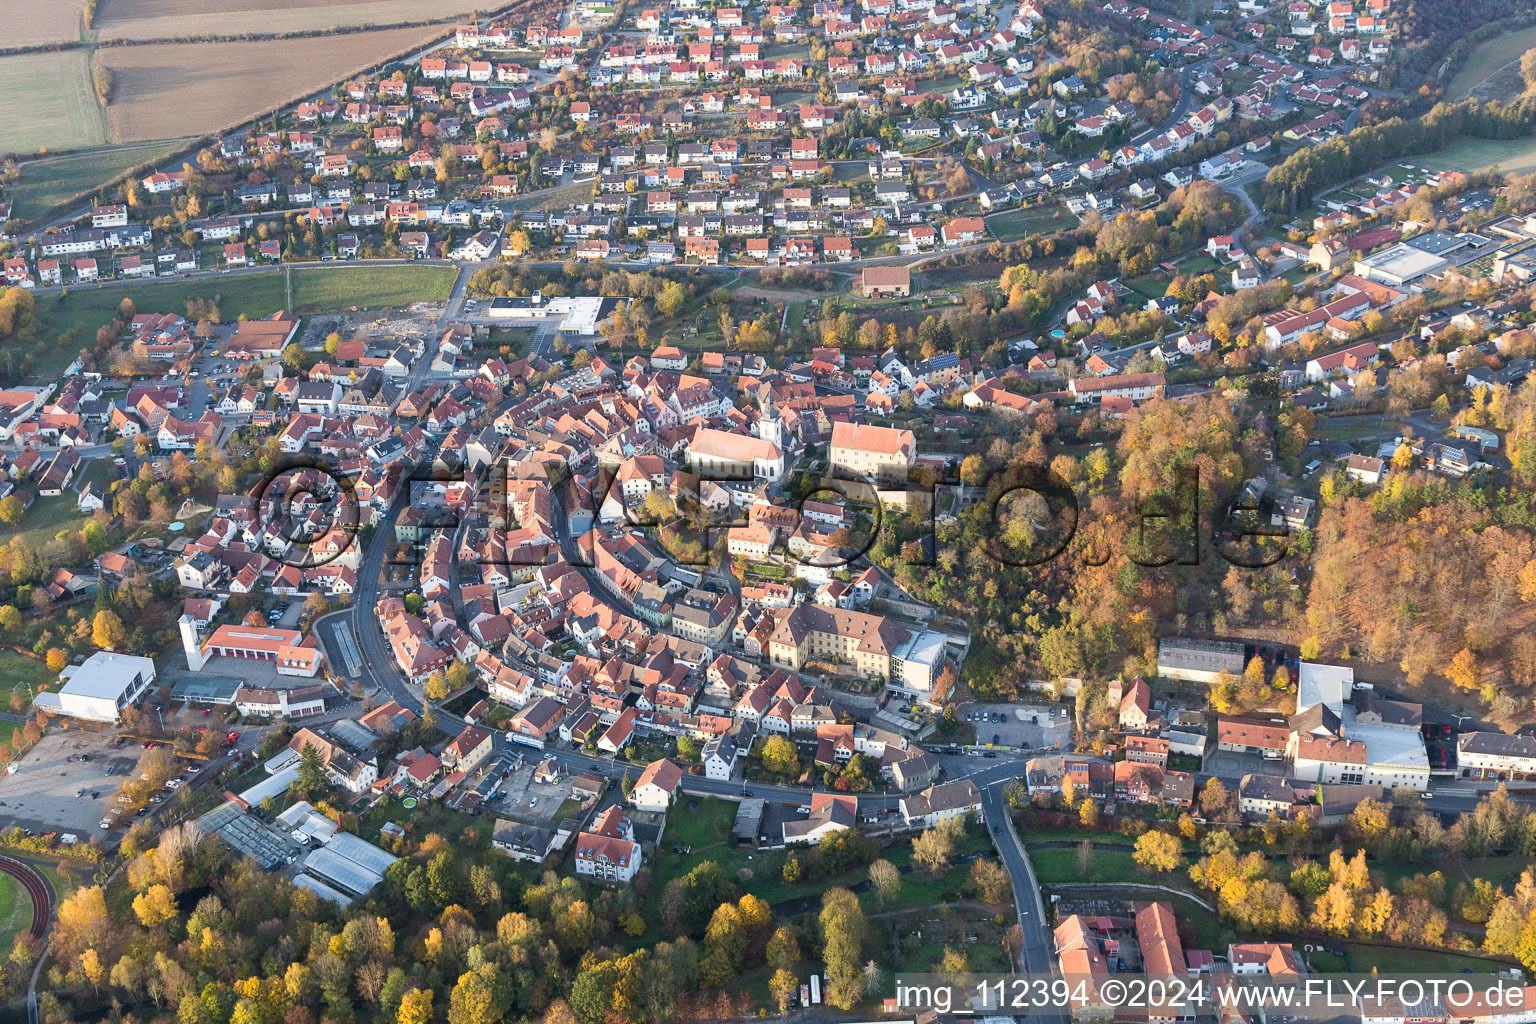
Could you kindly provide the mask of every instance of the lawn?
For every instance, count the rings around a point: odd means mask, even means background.
[[[1519,58],[1526,50],[1536,46],[1536,26],[1531,26],[1496,36],[1478,45],[1469,56],[1466,62],[1451,81],[1447,89],[1447,98],[1453,101],[1461,99],[1472,89],[1506,64]]]
[[[1536,169],[1536,136],[1506,140],[1489,140],[1474,138],[1463,138],[1449,146],[1419,158],[1421,163],[1432,168],[1465,172],[1482,171],[1496,165],[1504,172],[1528,173]]]
[[[52,156],[20,164],[20,179],[10,190],[14,203],[13,216],[27,221],[40,216],[54,206],[89,192],[133,168],[150,162],[176,149],[180,142],[173,141],[109,147],[60,156]]]
[[[1044,885],[1055,883],[1136,881],[1157,882],[1156,878],[1144,874],[1135,864],[1131,852],[1116,850],[1095,850],[1087,872],[1079,869],[1077,849],[1056,849],[1030,850],[1029,855],[1039,884]]]
[[[31,550],[42,552],[59,532],[80,530],[91,517],[78,511],[76,494],[71,487],[65,489],[61,496],[48,498],[38,497],[17,524],[0,524],[0,544],[20,537]]]
[[[994,236],[1004,240],[1014,240],[1035,234],[1046,233],[1075,226],[1079,222],[1076,216],[1058,203],[1010,210],[987,218],[987,223]]]
[[[295,268],[292,276],[295,313],[318,313],[349,308],[398,308],[417,302],[446,301],[457,277],[458,269],[448,266],[408,266],[374,267],[358,265],[307,269]]]
[[[30,930],[33,909],[31,901],[21,888],[16,879],[9,875],[0,875],[0,948],[10,950],[15,936]]]
[[[1162,274],[1156,274],[1124,282],[1130,290],[1148,299],[1160,298],[1166,293],[1170,278]]]
[[[1207,253],[1198,251],[1186,258],[1177,262],[1179,273],[1186,275],[1193,275],[1216,270],[1220,264]]]
[[[0,108],[0,152],[21,154],[99,146],[107,142],[106,121],[92,86],[89,54],[83,50],[64,52],[32,53],[0,57],[0,90],[8,99]]]
[[[142,285],[77,289],[37,297],[38,313],[48,320],[54,334],[78,327],[82,345],[89,344],[97,328],[111,320],[123,298],[131,298],[139,312],[184,312],[189,299],[214,298],[225,321],[264,317],[285,307],[284,273],[276,269],[268,273],[237,275],[222,279],[151,282]],[[294,312],[306,314],[336,311],[348,308],[394,308],[421,301],[444,301],[447,297],[457,274],[456,268],[440,266],[374,266],[362,265],[295,268],[292,274]]]
[[[1345,423],[1341,423],[1327,419],[1319,419],[1316,424],[1317,437],[1326,440],[1352,441],[1376,436],[1385,432],[1386,428],[1380,419],[1366,419]]]
[[[806,312],[806,303],[802,301],[790,302],[786,309],[785,327],[788,332],[797,332],[804,324]]]
[[[1374,971],[1385,974],[1457,975],[1466,967],[1480,974],[1490,973],[1504,965],[1488,958],[1445,951],[1414,949],[1344,942],[1349,962],[1327,953],[1317,952],[1306,954],[1306,958],[1315,970],[1325,973],[1349,973],[1366,973]]]

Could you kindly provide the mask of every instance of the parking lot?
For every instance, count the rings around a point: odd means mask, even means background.
[[[1026,750],[1061,749],[1071,742],[1071,718],[1062,708],[1045,705],[1005,704],[970,704],[958,709],[961,722],[974,728],[978,744]]]
[[[0,820],[39,832],[52,831],[74,833],[85,839],[100,833],[99,825],[126,774],[134,768],[141,750],[136,744],[113,747],[113,734],[103,735],[75,730],[48,733],[20,762],[16,774],[0,775]],[[111,776],[105,775],[109,766],[114,770]]]
[[[557,823],[558,810],[571,795],[571,784],[567,775],[554,782],[534,782],[534,776],[540,756],[534,751],[533,756],[524,758],[522,764],[513,766],[500,785],[501,798],[494,804],[497,813],[505,815],[522,823],[547,827]]]

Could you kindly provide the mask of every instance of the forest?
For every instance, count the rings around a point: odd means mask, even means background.
[[[789,1006],[809,963],[828,976],[827,1001],[845,1011],[865,1002],[916,947],[892,930],[887,948],[848,884],[867,878],[872,907],[900,900],[904,884],[920,883],[916,901],[973,899],[1004,908],[1012,899],[1006,873],[989,857],[974,858],[964,871],[957,853],[967,822],[953,818],[884,854],[880,841],[849,830],[784,861],[783,881],[803,894],[788,911],[748,892],[712,858],[660,884],[661,852],[627,886],[609,887],[514,861],[490,846],[491,823],[433,809],[382,843],[399,856],[367,899],[343,908],[256,866],[189,822],[161,832],[135,827],[122,842],[122,868],[62,899],[38,991],[41,1024],[64,1024],[84,1018],[185,1024],[350,1024],[360,1022],[482,1024],[538,1018],[553,1024],[645,1024],[746,1015]],[[0,998],[24,989],[35,961],[35,946],[19,936],[0,975]],[[323,809],[330,808],[317,758],[311,783],[297,782]],[[765,968],[756,984],[739,985],[742,974]],[[357,815],[340,814],[344,827],[358,829]],[[909,852],[912,866],[904,871],[893,864]]]

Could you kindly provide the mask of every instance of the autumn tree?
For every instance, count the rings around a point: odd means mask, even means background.
[[[780,968],[775,971],[770,980],[769,987],[781,1014],[786,1013],[792,1003],[798,987],[798,981],[796,975],[785,969]]]
[[[147,928],[154,928],[175,917],[177,910],[173,894],[165,884],[157,884],[152,886],[145,892],[136,896],[133,901],[133,909],[141,925]]]
[[[1469,649],[1463,646],[1453,657],[1446,669],[1446,675],[1456,687],[1467,690],[1477,690],[1480,683],[1480,675],[1476,655]]]
[[[127,638],[127,629],[119,616],[108,608],[97,612],[93,620],[92,641],[98,647],[111,650],[123,645]]]
[[[862,973],[862,945],[865,927],[864,915],[856,897],[846,888],[833,888],[824,893],[818,921],[823,938],[823,956],[828,978],[826,1000],[843,1011],[851,1010],[863,994]]]
[[[1133,856],[1134,861],[1143,871],[1168,873],[1179,869],[1184,863],[1184,858],[1181,841],[1176,837],[1167,833],[1156,831],[1147,831],[1136,840]]]
[[[799,763],[798,752],[793,742],[783,735],[776,735],[769,738],[764,744],[762,755],[762,762],[764,767],[778,776],[787,778],[799,774]]]
[[[997,861],[987,857],[980,857],[973,862],[969,877],[969,884],[981,902],[996,905],[1011,903],[1012,895],[1011,883],[1006,872]]]
[[[936,874],[945,869],[949,864],[954,851],[954,838],[951,831],[942,824],[924,831],[913,840],[913,860],[931,873]]]
[[[901,888],[901,878],[899,869],[889,861],[882,858],[872,862],[868,870],[869,880],[876,894],[878,903],[883,908],[894,902],[899,896]]]
[[[396,1016],[396,1024],[429,1024],[433,1017],[433,992],[429,989],[411,988],[402,996]]]

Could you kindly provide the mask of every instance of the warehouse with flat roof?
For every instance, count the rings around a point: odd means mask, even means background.
[[[78,667],[66,667],[61,674],[64,684],[58,692],[42,691],[34,697],[34,706],[44,712],[98,722],[114,723],[125,708],[137,702],[157,677],[153,659],[99,650]]]
[[[1441,273],[1451,266],[1450,261],[1414,246],[1400,243],[1378,253],[1358,259],[1355,264],[1355,272],[1358,276],[1396,288],[1404,288],[1425,277]]]
[[[1241,676],[1245,666],[1243,645],[1237,642],[1176,637],[1169,637],[1159,641],[1158,675],[1164,678],[1206,683],[1213,683],[1222,671]]]

